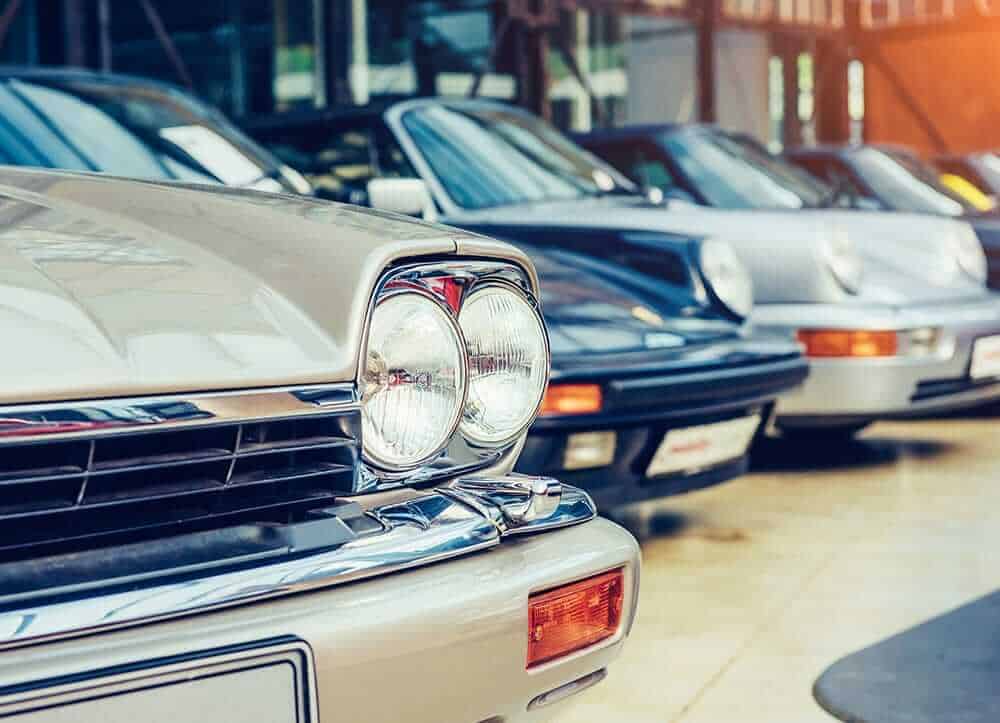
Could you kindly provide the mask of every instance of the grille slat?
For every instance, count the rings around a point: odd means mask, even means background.
[[[220,424],[170,431],[153,428],[108,435],[87,435],[54,441],[34,438],[0,444],[0,560],[19,559],[42,553],[72,551],[203,529],[215,529],[237,523],[291,523],[311,509],[328,506],[339,496],[355,490],[359,451],[357,410],[296,418]]]

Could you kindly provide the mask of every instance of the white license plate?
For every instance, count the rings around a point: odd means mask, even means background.
[[[737,459],[745,455],[761,423],[761,415],[753,416],[712,424],[674,430],[668,432],[645,472],[647,477],[653,477],[684,472],[691,473]]]
[[[973,347],[971,371],[971,377],[976,380],[991,377],[1000,376],[1000,336],[990,336],[976,340]]]

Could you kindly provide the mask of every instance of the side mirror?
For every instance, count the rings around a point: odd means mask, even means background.
[[[398,179],[378,178],[369,181],[367,187],[369,203],[372,208],[388,211],[405,215],[417,216],[429,221],[437,221],[437,212],[425,182],[418,179]]]

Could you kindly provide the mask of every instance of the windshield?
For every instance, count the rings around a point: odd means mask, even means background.
[[[130,177],[211,183],[273,191],[295,190],[274,159],[216,113],[175,92],[144,85],[109,84],[80,79],[14,80],[7,83],[2,101],[7,121],[16,125],[18,134],[37,156],[46,159],[48,166],[80,168]]]
[[[526,203],[567,200],[613,193],[635,193],[634,186],[571,142],[543,121],[523,113],[499,107],[458,108],[445,105],[429,105],[409,111],[403,116],[403,126],[448,195],[458,206],[471,210]]]
[[[738,141],[722,133],[690,130],[663,134],[660,141],[690,182],[711,205],[726,208],[749,209],[792,209],[820,206],[829,194],[828,189],[820,183],[807,178],[785,162],[757,149],[750,143]]]
[[[933,176],[920,168],[912,159],[896,157],[875,148],[866,147],[858,149],[851,154],[850,159],[857,172],[878,198],[895,210],[954,216],[963,215],[972,211],[952,196]]]

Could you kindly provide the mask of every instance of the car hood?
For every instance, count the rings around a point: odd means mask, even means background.
[[[0,169],[0,333],[4,351],[0,358],[0,404],[350,381],[355,378],[366,313],[381,272],[397,259],[425,254],[451,254],[467,246],[484,256],[509,247],[463,233],[363,210],[304,199],[225,190],[203,190],[86,175]],[[511,248],[512,259],[524,256]]]
[[[614,355],[623,353],[662,350],[664,354],[725,339],[740,338],[740,326],[724,319],[692,316],[693,309],[666,305],[660,300],[654,305],[638,294],[600,275],[601,261],[596,263],[572,253],[528,247],[525,251],[535,264],[539,276],[543,314],[549,331],[554,366],[558,367],[561,360],[580,355]]]
[[[777,211],[716,209],[681,203],[658,207],[631,196],[505,207],[462,213],[451,220],[474,223],[481,228],[488,224],[541,226],[548,225],[611,228],[664,232],[723,239],[731,244],[753,275],[757,303],[857,302],[899,304],[957,300],[986,294],[984,287],[963,274],[954,262],[954,239],[962,230],[962,221],[909,214],[867,213],[844,210]],[[839,235],[851,240],[864,261],[865,275],[859,295],[848,295],[830,274],[825,261],[828,243]]]

